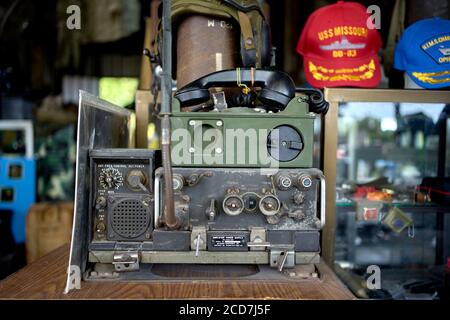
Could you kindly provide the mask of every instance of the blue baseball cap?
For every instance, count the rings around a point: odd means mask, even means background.
[[[450,86],[450,20],[435,18],[421,20],[413,24],[406,29],[396,47],[394,61],[394,68],[405,71],[414,82],[421,87],[429,89],[434,89],[448,87]]]

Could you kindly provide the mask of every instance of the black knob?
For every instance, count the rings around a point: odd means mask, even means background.
[[[96,208],[97,210],[102,209],[104,209],[106,206],[107,202],[105,197],[104,197],[101,196],[97,198],[96,203]]]

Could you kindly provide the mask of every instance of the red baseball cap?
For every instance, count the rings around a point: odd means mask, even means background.
[[[297,52],[304,57],[304,70],[308,83],[317,88],[349,86],[354,87],[377,87],[381,78],[380,63],[377,55],[382,43],[380,36],[375,27],[371,26],[372,19],[364,6],[355,2],[339,1],[335,4],[325,6],[312,13],[306,23],[297,45]]]

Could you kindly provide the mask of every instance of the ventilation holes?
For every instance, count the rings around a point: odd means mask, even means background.
[[[143,206],[141,202],[137,200],[123,200],[116,205],[113,210],[112,217],[112,228],[119,236],[130,239],[139,237],[141,235],[147,230],[150,222],[150,214],[147,207]]]

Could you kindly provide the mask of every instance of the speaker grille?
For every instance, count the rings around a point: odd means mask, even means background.
[[[114,208],[112,214],[112,222],[111,224],[113,229],[118,235],[122,237],[131,239],[136,238],[145,233],[149,226],[150,222],[150,213],[148,207],[144,206],[140,201],[131,199],[127,199],[119,202]]]

